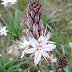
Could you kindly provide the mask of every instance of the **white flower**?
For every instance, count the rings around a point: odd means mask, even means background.
[[[2,56],[0,53],[0,58]]]
[[[44,38],[44,36],[42,34],[38,39],[39,43],[40,41],[41,43]]]
[[[50,70],[50,72],[55,72],[52,70]]]
[[[14,3],[18,1],[16,0],[1,0],[4,2],[0,3],[4,5],[4,7],[5,7],[11,4],[16,4]]]
[[[0,34],[2,37],[3,33],[6,37],[7,35],[7,33],[5,33],[9,31],[7,29],[6,31],[6,26],[2,27],[4,28],[0,27]]]
[[[72,42],[69,42],[69,45],[72,49]]]
[[[12,61],[12,58],[11,58],[8,60]]]
[[[41,59],[41,55],[42,56],[46,59],[46,57],[49,58],[49,56],[47,52],[47,51],[51,51],[57,46],[53,44],[47,44],[47,42],[50,37],[48,34],[43,40],[41,43],[37,43],[39,42],[37,40],[33,38],[29,38],[30,45],[34,48],[28,49],[23,51],[21,58],[25,55],[23,54],[27,54],[34,53],[35,54],[34,58],[34,62],[36,66]]]
[[[57,61],[57,59],[55,58],[53,58],[53,54],[48,58],[52,61],[50,62],[53,63]]]
[[[19,49],[24,48],[24,49],[29,47],[30,44],[29,41],[26,40],[24,36],[21,38],[20,36],[21,41],[16,41],[18,42],[14,41],[12,41],[16,43],[19,48],[16,49]]]

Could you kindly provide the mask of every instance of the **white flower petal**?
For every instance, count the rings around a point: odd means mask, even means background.
[[[0,58],[2,56],[0,53]]]
[[[48,41],[49,44],[54,44],[56,43],[52,41]]]
[[[5,27],[4,25],[3,30],[6,30],[6,26]]]
[[[4,32],[4,35],[7,36],[7,34],[8,33]]]
[[[55,58],[51,60],[51,63],[53,63],[57,61],[57,59]]]
[[[5,30],[5,32],[8,32],[8,30]]]
[[[58,60],[55,58],[54,57],[53,62],[56,62]]]
[[[52,60],[53,58],[53,54],[52,54],[49,59]]]
[[[32,49],[27,49],[25,52],[25,54],[28,54],[36,52],[37,48],[30,48]]]
[[[40,45],[42,45],[46,44],[49,39],[51,35],[51,33],[48,33],[47,35],[41,43]]]
[[[1,32],[1,37],[3,34],[3,32]]]
[[[25,51],[25,49],[22,53],[21,59],[22,57],[23,59],[25,52],[24,54]]]
[[[55,72],[52,70],[50,70],[50,72]]]
[[[41,51],[38,51],[35,53],[34,60],[35,65],[37,65],[41,58]]]
[[[35,48],[38,46],[39,46],[39,44],[37,40],[33,38],[29,38],[30,45]]]
[[[42,55],[45,57],[49,57],[48,53],[44,51],[43,50]]]
[[[38,39],[39,42],[42,42],[44,40],[44,36],[42,34]]]
[[[52,51],[55,47],[56,49],[56,45],[52,44],[47,44],[49,45],[44,45],[42,48],[42,50],[47,51]]]

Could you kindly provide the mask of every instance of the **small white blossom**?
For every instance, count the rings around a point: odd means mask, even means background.
[[[41,35],[38,39],[39,42],[41,42],[47,37],[48,38],[46,42],[47,43],[51,44],[55,44],[55,42],[49,41],[49,39],[51,35],[51,34],[52,33],[48,32],[47,36],[45,36]]]
[[[2,56],[0,53],[0,58]]]
[[[12,61],[12,58],[11,58],[8,60]]]
[[[69,45],[72,49],[72,42],[69,42]]]
[[[55,72],[52,70],[50,70],[50,72]]]
[[[3,33],[6,37],[7,35],[7,33],[5,33],[9,31],[7,29],[6,31],[6,26],[2,27],[4,28],[0,27],[0,34],[2,37]]]
[[[4,2],[0,3],[4,5],[4,7],[5,7],[12,4],[16,4],[14,3],[18,1],[16,0],[1,0]]]
[[[21,41],[16,41],[18,42],[14,41],[12,41],[16,43],[19,48],[16,49],[19,49],[24,48],[22,49],[28,48],[30,44],[29,41],[26,40],[24,36],[21,38],[20,36]]]
[[[11,54],[13,50],[11,48],[7,53],[7,54]]]
[[[52,61],[50,62],[53,63],[57,61],[57,59],[55,58],[53,58],[53,54],[48,58]]]
[[[47,42],[50,37],[50,35],[48,33],[47,36],[43,39],[41,43],[37,43],[39,42],[37,40],[33,38],[29,38],[30,45],[34,48],[24,50],[22,54],[21,58],[25,55],[23,54],[28,54],[32,53],[35,54],[34,58],[34,62],[36,66],[41,59],[41,55],[42,56],[46,59],[46,57],[49,58],[49,56],[47,52],[47,51],[51,51],[57,46],[53,44],[48,44],[48,42]]]

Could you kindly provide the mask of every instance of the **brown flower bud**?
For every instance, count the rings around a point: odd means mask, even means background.
[[[38,33],[38,25],[35,23],[33,26],[33,33],[35,37]]]
[[[31,30],[32,29],[33,21],[31,17],[29,17],[27,23],[28,30],[29,28]]]
[[[34,18],[35,14],[35,13],[32,9],[31,13],[31,17]]]
[[[35,23],[38,23],[39,21],[39,16],[40,15],[36,14],[35,19]]]
[[[28,37],[29,37],[33,38],[33,34],[31,33],[32,32],[27,29],[26,32]]]
[[[39,31],[41,28],[43,31],[44,27],[42,21],[43,20],[40,20],[38,26]]]

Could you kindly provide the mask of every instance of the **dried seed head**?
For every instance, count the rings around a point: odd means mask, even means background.
[[[58,60],[57,68],[59,72],[60,71],[65,68],[68,64],[68,60],[64,55],[62,58],[61,56]]]
[[[38,35],[41,35],[43,31],[43,28],[45,28],[43,27],[43,24],[41,19],[42,19],[42,15],[43,15],[43,6],[41,4],[39,0],[31,0],[31,2],[27,5],[27,17],[28,17],[27,26],[30,32],[31,31],[35,37],[38,34]],[[36,28],[34,29],[34,28]],[[35,26],[35,27],[34,27]],[[37,28],[38,28],[38,29]],[[34,30],[34,31],[33,31]]]

